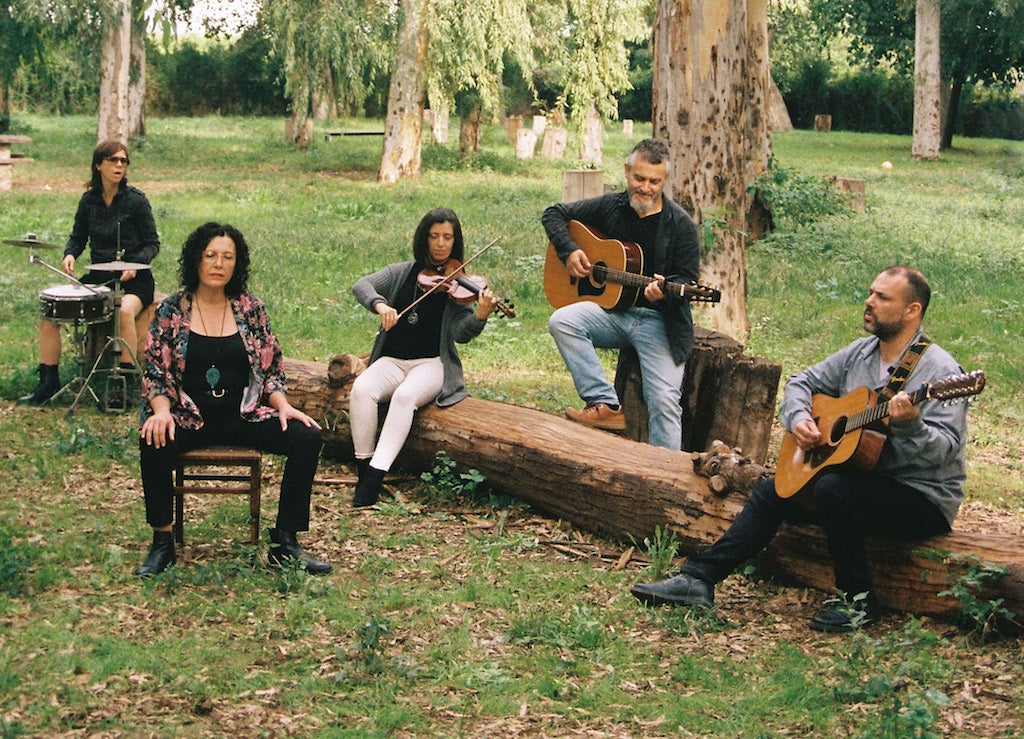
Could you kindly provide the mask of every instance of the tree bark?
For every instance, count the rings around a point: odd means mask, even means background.
[[[703,279],[723,290],[723,302],[710,318],[714,329],[744,340],[750,331],[746,305],[746,275],[744,257],[748,214],[752,204],[746,186],[767,169],[770,151],[768,103],[769,78],[766,0],[722,0],[718,2],[693,3],[682,0],[661,0],[654,25],[653,131],[668,143],[674,161],[666,192],[715,235],[714,243],[704,254]]]
[[[128,135],[146,135],[145,102],[147,81],[146,34],[146,19],[143,13],[133,11],[133,16],[131,24],[130,53],[127,112]]]
[[[916,0],[915,29],[914,115],[912,157],[918,160],[938,161],[941,142],[941,88],[940,43],[941,14],[939,0]]]
[[[97,132],[97,141],[112,139],[127,142],[130,132],[129,96],[131,56],[132,17],[130,0],[113,0],[119,19],[107,29],[102,48],[101,78]]]
[[[752,485],[767,470],[727,454],[693,454],[667,450],[584,427],[540,411],[470,397],[448,409],[430,405],[418,411],[399,463],[428,470],[437,451],[444,450],[463,467],[478,469],[495,489],[506,492],[580,528],[622,540],[651,537],[656,526],[667,527],[677,536],[682,554],[694,555],[718,539],[739,512]],[[938,595],[965,573],[973,556],[979,563],[1005,566],[1008,572],[976,597],[980,600],[1003,599],[1003,607],[1019,613],[1024,606],[1024,565],[1020,553],[1020,532],[995,521],[983,531],[959,530],[914,545],[871,539],[868,546],[877,591],[883,606],[924,615],[951,619],[960,607],[952,597]],[[351,444],[346,411],[350,384],[366,360],[341,354],[330,366],[316,363],[285,359],[290,402],[322,422],[335,449]],[[765,562],[775,572],[793,582],[831,592],[835,586],[825,540],[818,527],[783,527],[765,553]]]
[[[603,127],[602,118],[595,104],[592,103],[583,120],[583,126],[580,156],[584,162],[596,165],[601,165],[603,156]]]
[[[419,176],[421,160],[422,117],[426,86],[425,70],[428,40],[427,19],[429,0],[401,0],[401,8],[404,18],[397,42],[396,63],[391,79],[385,124],[385,133],[382,157],[377,178],[379,182],[393,184],[399,179],[415,179]]]
[[[474,105],[460,120],[460,135],[459,139],[460,149],[460,160],[479,150],[481,115],[482,113],[480,105]]]

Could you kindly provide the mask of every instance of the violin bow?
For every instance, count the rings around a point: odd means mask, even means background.
[[[396,315],[396,322],[404,315],[415,307],[421,301],[441,288],[446,287],[453,281],[460,272],[464,273],[467,265],[468,265],[500,240],[502,236],[498,236],[463,263],[440,281],[425,292],[408,306]]]

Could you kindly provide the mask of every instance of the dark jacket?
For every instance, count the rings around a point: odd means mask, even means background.
[[[624,210],[630,209],[628,193],[620,192],[580,201],[553,205],[545,209],[541,220],[549,239],[563,262],[577,247],[568,234],[568,221],[577,220],[600,231],[607,237],[636,243],[636,234],[630,233],[622,216]],[[657,241],[653,254],[644,251],[645,263],[651,265],[652,273],[660,274],[670,281],[686,283],[696,282],[699,276],[700,240],[698,229],[688,214],[664,194],[662,210],[656,217],[660,218]],[[693,322],[688,300],[668,294],[665,300],[655,302],[655,308],[662,315],[669,339],[671,356],[677,365],[685,362],[691,353],[694,341]]]
[[[103,202],[102,191],[91,189],[83,194],[78,204],[73,227],[63,255],[71,255],[78,259],[89,244],[92,263],[110,262],[119,259],[123,261],[150,264],[158,253],[160,246],[158,234],[149,202],[141,190],[129,185],[122,186],[109,207]],[[124,252],[119,258],[118,247]]]

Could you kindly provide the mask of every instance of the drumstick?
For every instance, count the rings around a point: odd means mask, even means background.
[[[48,269],[56,273],[65,279],[97,295],[103,294],[88,284],[82,282],[61,270],[46,263],[34,254],[29,256],[29,262],[39,264]]]

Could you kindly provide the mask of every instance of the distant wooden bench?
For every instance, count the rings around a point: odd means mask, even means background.
[[[329,144],[333,139],[334,137],[343,136],[384,136],[386,132],[382,131],[329,131],[324,134],[325,139]]]
[[[33,160],[17,153],[12,153],[10,147],[14,144],[29,144],[33,140],[29,137],[22,135],[0,135],[0,191],[12,189],[13,181],[11,167],[15,162],[27,163]]]

